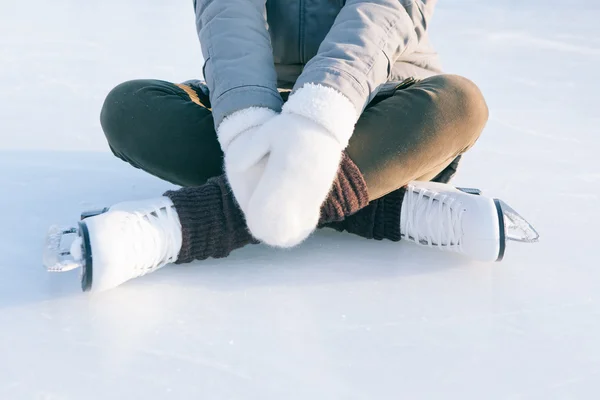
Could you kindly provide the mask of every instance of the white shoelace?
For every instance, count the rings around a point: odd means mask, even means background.
[[[177,237],[181,235],[181,226],[173,206],[162,206],[151,212],[131,212],[127,226],[131,226],[133,241],[133,251],[129,253],[133,256],[130,261],[133,277],[141,276],[154,271],[169,263],[176,261],[180,248]]]
[[[464,211],[462,204],[453,197],[448,195],[417,188],[409,185],[406,190],[402,208],[402,237],[420,244],[452,251],[461,251],[462,226],[461,222]]]

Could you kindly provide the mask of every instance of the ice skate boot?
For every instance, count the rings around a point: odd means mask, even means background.
[[[503,201],[482,196],[477,189],[458,189],[447,184],[414,181],[407,186],[402,205],[400,228],[402,239],[422,245],[460,253],[470,258],[482,261],[501,261],[504,255],[507,241],[538,242],[539,235],[529,223]]]
[[[177,214],[170,199],[166,197],[152,199],[119,203],[109,208],[93,212],[83,213],[77,227],[64,229],[52,227],[47,236],[43,260],[45,267],[52,272],[58,272],[81,268],[81,284],[84,291],[97,292],[113,288],[129,280],[152,272],[176,260],[182,244],[181,225]]]

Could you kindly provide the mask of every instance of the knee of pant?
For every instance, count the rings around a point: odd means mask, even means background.
[[[148,108],[148,103],[146,98],[149,91],[144,91],[143,89],[155,86],[153,80],[132,80],[120,84],[110,91],[105,100],[101,110],[100,117],[101,125],[107,140],[113,152],[120,153],[127,142],[131,141],[130,135],[135,135],[136,128],[132,125],[138,124],[144,121],[143,115]]]
[[[440,80],[439,84],[444,90],[440,95],[444,100],[445,104],[451,108],[451,112],[458,120],[462,132],[470,134],[473,141],[478,138],[487,122],[489,115],[489,111],[485,100],[481,91],[477,85],[467,78],[455,75],[441,75],[433,78]]]

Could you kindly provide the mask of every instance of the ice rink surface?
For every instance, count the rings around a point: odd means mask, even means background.
[[[164,269],[94,298],[79,293],[78,272],[50,276],[40,266],[44,232],[52,223],[72,224],[82,210],[160,194],[171,186],[134,169],[110,155],[97,118],[104,97],[114,85],[133,78],[156,78],[178,82],[200,77],[202,64],[191,1],[130,0],[28,2],[9,0],[0,2],[0,308],[0,399],[249,399],[600,399],[600,276],[599,247],[600,205],[599,126],[600,5],[593,1],[445,1],[439,5],[430,30],[447,72],[462,74],[479,84],[490,105],[491,117],[483,136],[465,159],[455,184],[482,188],[487,194],[502,198],[531,221],[542,235],[539,245],[510,244],[504,263],[488,265],[467,261],[460,256],[421,249],[406,243],[376,242],[334,232],[321,232],[293,251],[279,251],[256,246],[237,251],[229,258]]]

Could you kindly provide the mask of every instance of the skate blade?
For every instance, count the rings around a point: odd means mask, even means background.
[[[539,234],[531,224],[523,217],[507,204],[501,200],[495,200],[498,202],[502,212],[505,230],[506,240],[529,243],[534,243],[539,241]]]
[[[83,267],[81,241],[78,228],[63,228],[56,226],[52,226],[47,233],[43,255],[43,264],[48,272],[64,272]],[[79,251],[79,254],[72,254],[72,251]],[[74,245],[77,240],[79,242]]]

